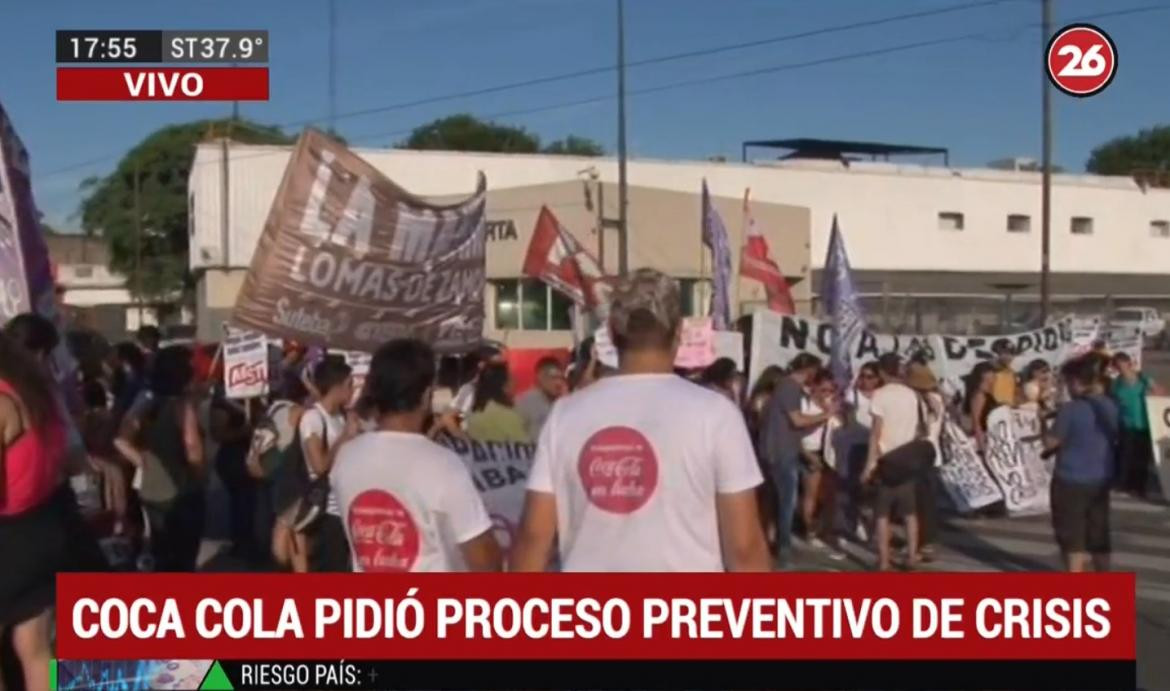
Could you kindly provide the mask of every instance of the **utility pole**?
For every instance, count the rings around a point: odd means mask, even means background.
[[[618,40],[618,129],[619,205],[618,266],[620,275],[625,275],[628,270],[628,199],[626,125],[625,53],[624,46],[624,0],[617,0]]]
[[[135,298],[138,308],[138,323],[139,327],[143,326],[144,320],[144,312],[142,288],[142,219],[140,199],[140,157],[136,157],[134,169],[133,201],[134,209],[135,237]]]
[[[1051,302],[1050,268],[1051,226],[1051,179],[1052,157],[1052,90],[1047,75],[1041,70],[1042,90],[1042,165],[1041,236],[1041,275],[1040,280],[1041,320],[1046,323],[1050,314]],[[1047,46],[1052,34],[1052,7],[1051,0],[1042,0],[1042,45]],[[1047,55],[1043,55],[1043,59],[1047,62]]]
[[[336,135],[335,121],[336,117],[336,0],[329,0],[329,88],[329,131],[331,135]]]

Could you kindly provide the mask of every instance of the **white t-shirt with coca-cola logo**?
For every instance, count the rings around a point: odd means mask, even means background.
[[[346,443],[339,451],[331,475],[332,489],[337,498],[353,558],[354,570],[360,572],[439,572],[462,571],[467,569],[459,546],[492,529],[492,522],[465,466],[459,456],[419,434],[376,431],[363,434]]]
[[[716,505],[717,494],[745,491],[763,482],[742,414],[726,397],[671,374],[654,375],[623,375],[606,378],[556,404],[542,430],[527,489],[556,495],[559,544],[564,571],[719,571],[724,570]]]

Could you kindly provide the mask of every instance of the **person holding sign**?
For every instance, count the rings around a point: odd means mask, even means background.
[[[523,516],[512,554],[511,570],[530,573],[547,569],[559,540],[562,570],[576,572],[769,571],[771,566],[758,516],[756,489],[763,481],[742,415],[735,405],[720,394],[689,382],[673,373],[682,320],[678,282],[655,270],[641,269],[621,278],[613,289],[609,325],[618,354],[620,371],[556,403],[541,434],[530,475]]]
[[[1119,352],[1113,356],[1112,363],[1119,375],[1112,381],[1110,393],[1120,410],[1121,424],[1118,453],[1118,476],[1120,488],[1139,498],[1145,498],[1149,480],[1149,471],[1154,459],[1147,407],[1147,396],[1153,395],[1158,396],[1165,395],[1165,390],[1139,369],[1130,355],[1124,352]]]
[[[376,418],[376,428],[352,440],[339,450],[331,478],[356,572],[402,572],[499,571],[503,562],[489,515],[461,457],[423,435],[425,422],[431,411],[430,399],[435,373],[435,357],[430,347],[417,340],[402,339],[389,342],[373,354],[362,403]]]

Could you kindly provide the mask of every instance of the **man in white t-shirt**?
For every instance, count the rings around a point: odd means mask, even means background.
[[[763,481],[742,416],[727,398],[676,376],[672,371],[682,322],[678,283],[655,270],[641,269],[623,278],[613,290],[609,321],[621,371],[556,403],[543,428],[531,472],[524,514],[510,564],[513,571],[542,571],[548,567],[558,543],[563,571],[768,571],[770,562],[758,515],[755,490]]]
[[[891,452],[918,439],[920,426],[926,420],[919,395],[904,383],[902,360],[896,353],[886,353],[879,358],[878,366],[883,385],[873,393],[871,408],[872,421],[870,445],[863,481],[868,482],[875,477],[884,458]],[[918,520],[916,506],[916,478],[911,478],[895,486],[879,481],[875,505],[876,531],[879,559],[878,570],[890,570],[890,518],[896,513],[905,518],[908,552],[908,567],[918,559]]]
[[[324,358],[314,368],[312,382],[318,398],[315,404],[302,415],[298,427],[302,452],[310,480],[330,475],[337,454],[342,445],[358,432],[346,423],[345,407],[353,397],[352,370],[342,357],[331,355]],[[328,497],[325,515],[313,518],[305,532],[309,542],[309,570],[315,572],[341,572],[350,570],[349,554],[336,498],[332,490]],[[298,523],[306,522],[314,507],[303,506],[297,518]]]
[[[500,571],[502,559],[490,518],[463,461],[450,450],[431,441],[423,433],[435,371],[433,350],[417,340],[394,340],[381,347],[373,357],[365,389],[366,401],[377,421],[374,429],[347,443],[338,454],[331,478],[343,520],[356,572]]]

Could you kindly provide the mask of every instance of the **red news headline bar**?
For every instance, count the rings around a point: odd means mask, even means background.
[[[57,592],[57,655],[63,659],[217,659],[583,660],[1133,660],[1135,655],[1135,576],[1127,573],[1077,574],[621,574],[146,574],[60,574]],[[613,603],[626,603],[626,629],[614,628],[620,609],[605,609]],[[603,625],[594,631],[579,606],[593,601],[593,619]],[[541,600],[545,606],[524,614],[527,603]],[[550,609],[559,598],[568,602],[564,611]],[[401,619],[407,600],[418,608]],[[780,606],[800,614],[799,626]],[[471,612],[481,610],[480,624]]]
[[[57,97],[60,101],[267,101],[269,97],[269,76],[267,67],[197,68],[97,68],[57,67]]]

